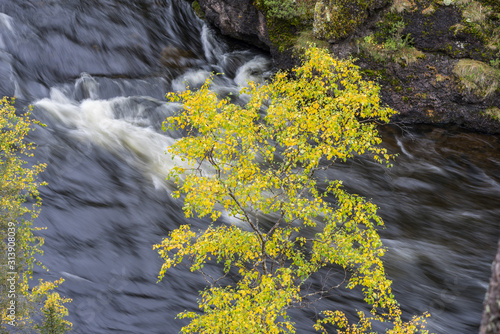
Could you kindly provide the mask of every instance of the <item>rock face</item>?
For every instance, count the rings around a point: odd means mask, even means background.
[[[315,5],[314,14],[313,31],[315,36],[320,39],[329,41],[333,43],[349,36],[357,29],[366,22],[371,13],[387,5],[390,0],[318,0]]]
[[[490,133],[500,133],[500,124],[490,113],[495,114],[495,106],[500,106],[500,92],[485,92],[491,95],[476,93],[476,89],[468,88],[468,86],[475,87],[472,83],[466,86],[457,73],[462,61],[440,54],[426,53],[425,58],[409,64],[402,62],[375,63],[363,57],[357,62],[370,80],[377,80],[382,88],[380,93],[383,102],[399,112],[392,118],[392,122],[407,124],[423,123],[454,124],[472,130]]]
[[[488,292],[486,296],[485,304],[485,308],[483,314],[483,318],[481,324],[480,330],[480,334],[496,334],[500,333],[500,241],[498,246],[498,252],[492,266],[492,274],[491,278]]]
[[[253,5],[253,0],[198,0],[199,5],[205,14],[206,19],[220,30],[222,34],[245,42],[256,46],[265,50],[269,51],[271,44],[269,40],[265,15],[257,10]]]
[[[500,45],[496,36],[500,34],[498,13],[489,7],[482,6],[480,2],[475,0],[461,0],[462,5],[446,5],[444,0],[442,3],[424,0],[415,1],[395,0],[393,6],[383,18],[387,23],[392,15],[392,22],[385,25],[389,31],[383,44],[399,40],[397,47],[401,52],[391,59],[376,60],[377,52],[370,54],[362,52],[360,56],[362,66],[369,71],[375,70],[381,75],[382,95],[385,102],[400,112],[397,120],[402,122],[437,123],[453,123],[473,130],[494,133],[500,133],[500,120],[495,113],[500,104],[500,67],[493,67],[494,60],[500,58]],[[411,49],[419,51],[423,57],[409,61],[403,58],[409,54]],[[401,27],[399,32],[395,27],[398,23]]]
[[[271,52],[275,68],[290,68],[298,61],[293,56],[294,50],[303,35],[313,37],[328,42],[330,48],[337,57],[355,57],[366,78],[380,83],[382,101],[400,112],[393,120],[402,123],[451,123],[473,130],[491,133],[500,133],[500,2],[496,0],[321,0],[300,2],[312,4],[308,17],[299,16],[293,23],[278,19],[266,20],[266,15],[253,7],[254,0],[197,0],[208,21],[224,34]],[[302,41],[302,46],[309,45]]]
[[[204,13],[204,19],[209,23],[217,28],[224,35],[244,42],[257,47],[263,50],[270,52],[273,59],[273,64],[276,69],[281,69],[290,68],[294,66],[298,63],[291,50],[280,50],[279,46],[272,43],[269,37],[269,28],[267,22],[266,16],[253,5],[254,0],[198,0],[199,7]]]

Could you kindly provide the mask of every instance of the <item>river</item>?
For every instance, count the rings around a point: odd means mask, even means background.
[[[215,76],[214,89],[223,94],[235,92],[248,80],[262,80],[271,75],[268,55],[224,40],[197,18],[187,2],[177,0],[0,0],[0,95],[17,96],[16,107],[21,109],[32,103],[34,116],[48,126],[36,128],[29,138],[38,144],[34,160],[49,164],[41,178],[49,183],[41,189],[43,204],[36,226],[47,226],[40,234],[45,238],[43,262],[51,271],[35,270],[35,278],[54,279],[62,277],[67,281],[57,290],[74,301],[68,306],[75,333],[177,333],[186,322],[175,318],[180,311],[196,309],[197,292],[205,287],[203,278],[184,267],[173,268],[162,282],[156,283],[161,261],[152,246],[181,224],[188,222],[201,229],[208,221],[185,219],[181,209],[182,203],[170,197],[171,185],[163,179],[174,161],[163,152],[181,134],[161,131],[161,122],[176,110],[176,106],[165,102],[164,93],[199,86],[211,72],[222,74]],[[388,251],[385,259],[389,276],[393,279],[395,294],[407,314],[432,313],[427,326],[432,332],[458,334],[477,333],[500,228],[500,137],[465,132],[449,126],[443,127],[392,125],[382,129],[385,147],[398,155],[393,168],[387,169],[360,157],[327,171],[327,177],[342,179],[347,189],[371,199],[378,204],[386,225],[381,234]],[[365,309],[359,295],[339,289],[330,298],[319,301],[317,308]],[[311,333],[317,310],[313,308],[292,311],[299,333]]]

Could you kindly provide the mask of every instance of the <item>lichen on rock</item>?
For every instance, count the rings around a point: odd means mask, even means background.
[[[316,2],[314,14],[313,32],[316,38],[332,42],[340,40],[350,35],[365,22],[369,15],[370,11],[380,8],[387,4],[388,0],[320,0]]]

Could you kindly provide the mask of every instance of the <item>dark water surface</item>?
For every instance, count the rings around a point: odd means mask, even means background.
[[[51,272],[36,271],[36,276],[48,279],[66,278],[59,291],[74,301],[68,306],[75,333],[177,333],[185,323],[174,318],[180,311],[196,309],[197,292],[205,286],[202,277],[184,267],[174,268],[161,283],[155,283],[161,262],[153,248],[169,231],[187,222],[180,209],[181,203],[170,198],[170,186],[163,177],[175,162],[163,152],[181,134],[161,131],[161,122],[179,107],[165,102],[164,93],[200,85],[211,72],[224,73],[215,78],[214,89],[223,94],[235,92],[248,80],[261,80],[269,75],[270,64],[267,57],[255,51],[238,49],[222,41],[193,14],[189,4],[183,1],[67,0],[0,0],[0,95],[18,96],[17,108],[33,103],[35,116],[48,125],[31,135],[37,144],[36,159],[49,165],[42,177],[50,184],[42,189],[43,209],[36,225],[48,227],[42,233],[46,240],[43,261]],[[387,226],[381,233],[389,252],[385,258],[398,300],[408,314],[430,311],[429,329],[437,333],[477,333],[486,289],[500,229],[500,138],[437,127],[393,127],[382,128],[385,146],[399,155],[392,170],[359,158],[328,171],[326,177],[342,179],[349,190],[372,199],[377,203]],[[332,297],[321,301],[317,308],[365,309],[360,297],[339,289]],[[299,334],[312,332],[315,308],[293,311]],[[193,225],[202,228],[207,222],[192,220]]]

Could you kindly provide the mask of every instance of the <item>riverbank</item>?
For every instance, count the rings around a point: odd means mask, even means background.
[[[317,1],[309,16],[302,16],[299,23],[287,18],[280,20],[271,18],[262,8],[256,9],[252,0],[199,0],[192,3],[209,23],[227,36],[241,40],[270,52],[276,69],[290,68],[298,62],[297,50],[309,42],[314,42],[328,48],[337,56],[343,58],[354,57],[367,79],[376,81],[381,85],[383,102],[400,112],[393,119],[394,123],[413,124],[452,124],[471,130],[493,134],[500,134],[500,15],[499,6],[488,0],[458,0],[454,1],[422,0],[389,0],[369,1],[363,7],[360,2],[348,8],[353,18],[347,24],[337,28],[334,22],[336,8],[341,12],[342,6],[332,7],[339,0]]]

